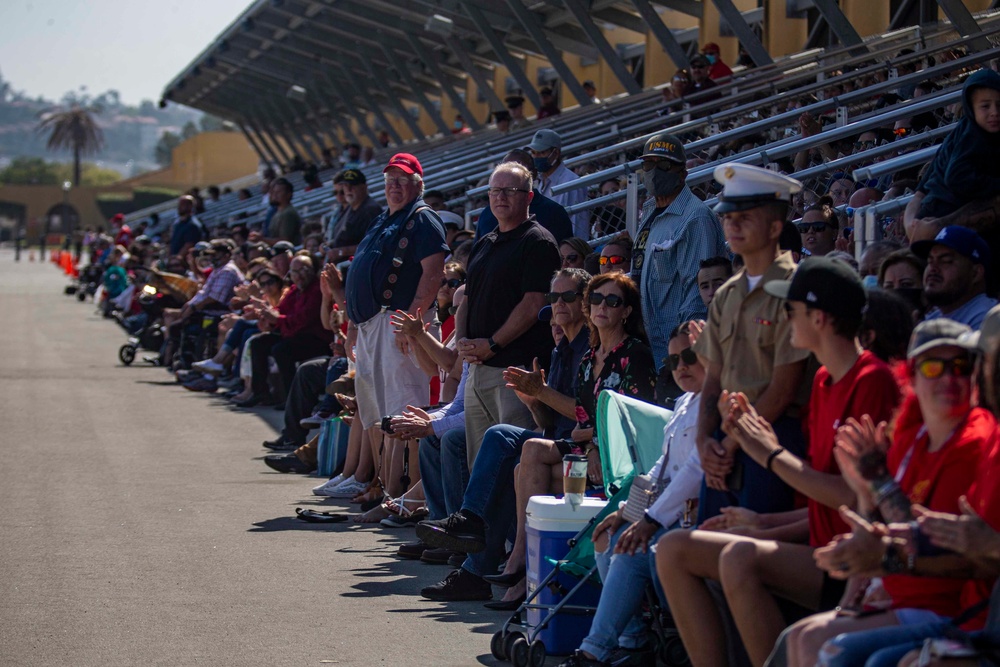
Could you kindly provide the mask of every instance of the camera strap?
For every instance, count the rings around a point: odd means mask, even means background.
[[[409,473],[409,438],[403,442],[404,449],[403,454],[403,469],[400,481],[404,491],[409,489],[411,481]]]

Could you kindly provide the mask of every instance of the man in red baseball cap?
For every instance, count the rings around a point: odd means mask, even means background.
[[[723,62],[721,58],[720,49],[719,45],[715,43],[707,43],[702,47],[701,52],[708,60],[710,64],[709,78],[713,80],[717,80],[731,77],[733,73],[730,67]]]
[[[423,171],[418,159],[409,153],[398,153],[391,158],[383,169],[387,210],[373,220],[355,252],[345,285],[349,321],[346,346],[348,356],[356,359],[355,385],[359,418],[375,443],[382,439],[379,429],[382,417],[401,414],[406,407],[427,405],[429,400],[429,381],[409,349],[406,336],[395,333],[389,315],[403,310],[417,318],[429,311],[440,286],[447,246],[443,224],[436,212],[423,202]],[[395,497],[405,491],[402,478],[383,478],[383,488]],[[400,443],[386,434],[383,471],[389,471],[392,452]]]

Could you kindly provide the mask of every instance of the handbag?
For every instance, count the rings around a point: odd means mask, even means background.
[[[628,498],[623,507],[622,514],[623,520],[628,523],[634,523],[642,519],[647,509],[653,505],[670,481],[670,477],[666,475],[669,461],[670,446],[673,438],[673,433],[668,440],[666,450],[662,459],[662,464],[658,475],[655,481],[650,474],[636,475],[633,481]]]

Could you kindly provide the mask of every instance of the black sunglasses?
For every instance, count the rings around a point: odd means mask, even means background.
[[[667,360],[670,366],[671,370],[677,370],[682,363],[687,366],[691,366],[697,363],[698,359],[696,353],[689,347],[680,352],[679,354],[672,354],[668,355]]]
[[[592,305],[599,305],[604,301],[609,308],[618,308],[624,304],[624,298],[620,296],[612,294],[606,295],[594,292],[588,296],[588,302]]]
[[[644,160],[641,165],[641,170],[648,172],[657,169],[664,171],[669,171],[678,166],[678,164],[667,159],[661,159],[659,160]]]
[[[800,234],[806,234],[812,232],[821,232],[829,226],[824,222],[815,222],[813,223],[800,223],[796,225]]]
[[[568,254],[561,257],[562,262],[574,262],[579,259],[579,255],[574,253],[575,254]]]
[[[442,287],[447,286],[453,289],[456,289],[460,286],[464,284],[464,280],[454,279],[442,279],[441,284]]]
[[[278,283],[278,281],[273,279],[268,280],[258,280],[259,287],[260,286],[265,288]]]
[[[572,303],[576,301],[578,297],[582,296],[581,293],[573,291],[567,291],[563,292],[553,292],[545,293],[544,298],[550,304],[554,304],[561,298],[566,303]]]

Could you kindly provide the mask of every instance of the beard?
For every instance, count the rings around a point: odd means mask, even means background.
[[[956,287],[942,287],[933,292],[924,290],[924,298],[927,304],[931,307],[943,307],[957,302],[967,293],[967,289]]]

